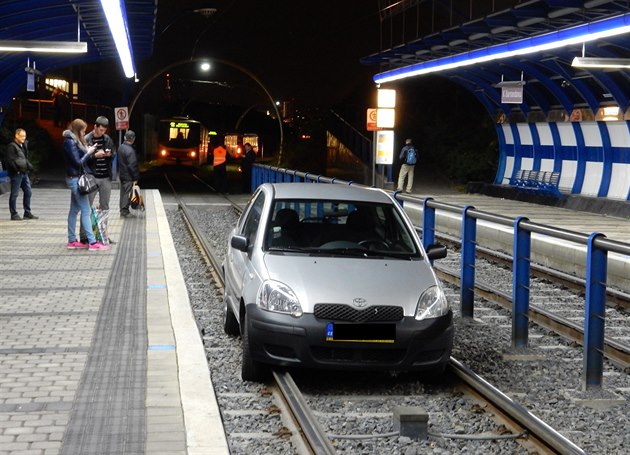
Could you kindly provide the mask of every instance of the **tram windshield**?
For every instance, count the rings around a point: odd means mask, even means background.
[[[160,124],[159,139],[160,143],[165,144],[171,147],[188,147],[198,145],[200,134],[200,125],[196,123],[184,121],[167,121]]]

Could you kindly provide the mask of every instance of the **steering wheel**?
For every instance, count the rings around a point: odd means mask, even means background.
[[[369,240],[365,240],[358,242],[358,245],[364,248],[369,249],[373,249],[373,247],[377,247],[374,249],[382,249],[389,250],[390,246],[386,241],[378,239],[371,239]],[[378,247],[382,247],[383,248],[378,248]]]

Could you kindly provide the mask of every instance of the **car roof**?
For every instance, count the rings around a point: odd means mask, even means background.
[[[388,195],[382,189],[362,187],[354,185],[340,184],[316,183],[277,183],[273,184],[265,184],[262,186],[269,186],[274,193],[274,199],[313,199],[348,200],[362,202],[387,203],[391,205],[392,201]]]

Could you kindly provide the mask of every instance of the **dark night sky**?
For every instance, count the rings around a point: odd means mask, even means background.
[[[139,67],[151,71],[162,65],[189,58],[195,42],[199,40],[194,51],[195,57],[208,56],[230,61],[250,71],[266,86],[273,97],[284,100],[291,99],[307,104],[336,105],[358,96],[358,91],[373,85],[371,78],[376,69],[362,66],[358,59],[378,50],[379,40],[378,0],[326,0],[315,2],[276,0],[272,1],[250,0],[228,0],[217,2],[186,0],[161,0],[158,5],[158,20],[153,60]],[[218,11],[208,19],[191,12],[196,8],[215,5]],[[239,80],[226,80],[231,77],[218,70],[211,77],[238,85]]]
[[[378,67],[361,65],[359,59],[380,50],[379,0],[322,0],[315,2],[280,0],[225,0],[212,2],[195,0],[159,0],[154,54],[151,59],[138,65],[141,82],[175,62],[204,57],[219,59],[235,64],[256,76],[276,100],[294,100],[297,105],[332,108],[367,136],[371,134],[365,130],[365,109],[375,105],[376,89],[371,76],[380,71]],[[450,132],[458,128],[458,123],[476,121],[487,116],[481,106],[469,93],[441,77],[423,77],[397,83],[399,104],[396,136],[419,138],[426,135],[421,129],[435,130],[434,125],[452,122],[454,126],[445,128]],[[269,100],[248,75],[227,65],[215,64],[209,74],[200,74],[196,64],[185,64],[171,70],[174,97],[188,101],[187,108],[215,105],[214,123],[218,111],[230,105],[239,105],[238,113],[257,103],[269,109]],[[165,109],[163,98],[165,79],[160,76],[142,96],[145,111],[154,112]],[[216,13],[206,19],[192,10],[205,7],[216,7]],[[232,118],[217,127],[229,129],[234,123],[234,113]],[[210,80],[213,84],[189,81]],[[195,112],[183,112],[195,116]]]

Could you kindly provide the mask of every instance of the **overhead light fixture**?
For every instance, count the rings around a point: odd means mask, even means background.
[[[630,59],[622,58],[612,58],[590,57],[575,57],[572,62],[572,67],[589,68],[630,68]]]
[[[100,0],[103,9],[119,55],[125,76],[130,78],[135,76],[135,70],[132,55],[131,43],[128,31],[126,16],[126,11],[121,0]]]
[[[456,68],[514,56],[528,54],[596,40],[602,38],[619,35],[630,32],[630,12],[622,15],[545,34],[475,50],[468,52],[415,64],[383,72],[375,75],[373,79],[375,83],[384,83],[402,79]]]
[[[0,52],[29,52],[52,53],[87,53],[87,43],[83,42],[51,41],[36,41],[14,40],[0,40]]]

